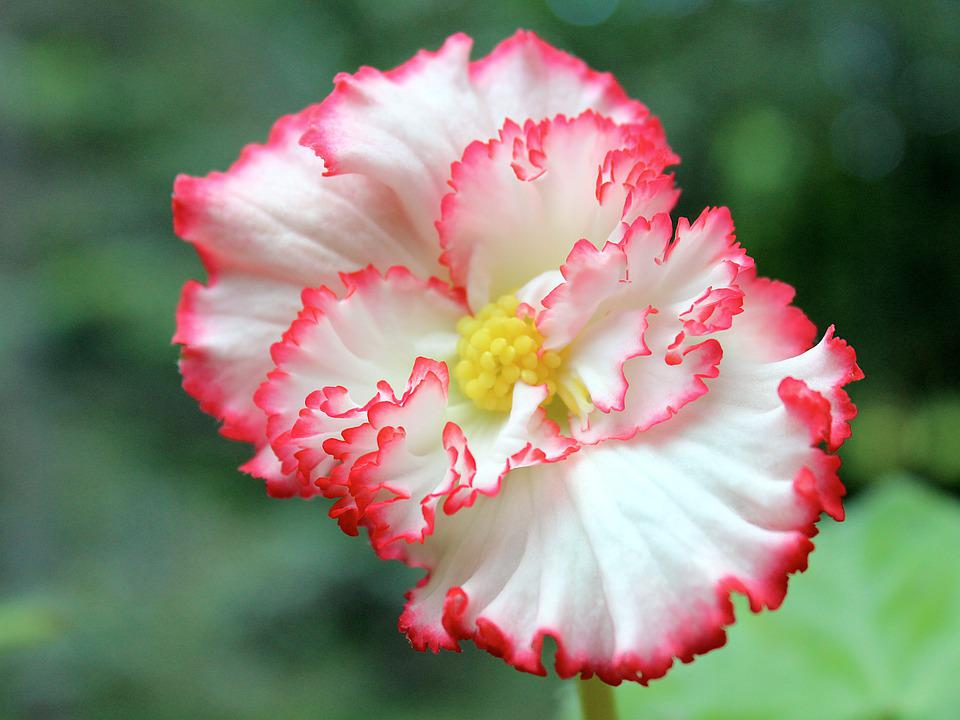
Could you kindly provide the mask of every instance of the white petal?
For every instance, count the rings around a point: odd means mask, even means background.
[[[529,121],[522,127],[508,120],[495,140],[470,144],[452,169],[451,183],[455,191],[444,198],[439,229],[444,252],[442,262],[449,266],[454,282],[465,286],[470,306],[477,309],[503,293],[512,292],[541,273],[558,268],[576,241],[585,238],[597,245],[605,242],[623,218],[629,196],[647,175],[658,178],[666,165],[676,160],[665,143],[651,143],[637,126],[621,125],[590,111],[571,119],[560,116],[537,123]],[[671,186],[663,190],[665,208],[669,210],[676,195]]]
[[[592,443],[607,438],[624,439],[670,417],[675,411],[707,391],[702,378],[715,377],[722,354],[718,342],[703,337],[730,327],[734,315],[741,310],[743,291],[735,284],[740,272],[753,264],[735,241],[730,213],[724,208],[706,210],[693,225],[681,218],[672,243],[670,218],[662,214],[621,225],[602,250],[583,240],[575,246],[561,270],[565,281],[543,299],[537,327],[545,336],[544,346],[553,349],[567,348],[561,383],[583,383],[597,410],[573,426],[577,439]]]
[[[471,508],[437,518],[435,530],[422,546],[411,546],[408,562],[429,568],[429,579],[413,591],[400,623],[417,648],[456,648],[460,639],[471,639],[523,670],[544,674],[540,653],[543,636],[552,635],[558,643],[557,670],[563,676],[594,672],[609,682],[660,677],[677,658],[685,660],[724,643],[724,626],[733,621],[728,595],[733,590],[749,595],[753,609],[778,606],[785,594],[787,574],[805,568],[817,517],[824,508],[836,514],[843,489],[835,475],[837,459],[812,446],[807,417],[779,387],[789,373],[799,374],[809,385],[830,392],[851,377],[851,356],[830,337],[802,357],[768,365],[743,363],[719,377],[707,395],[672,419],[626,442],[610,442],[582,449],[562,462],[511,472],[496,497],[480,497]]]
[[[265,416],[253,405],[253,394],[272,366],[268,351],[297,314],[302,288],[337,282],[337,273],[359,269],[374,259],[384,267],[401,263],[425,277],[443,270],[437,266],[435,244],[424,245],[417,237],[392,191],[374,180],[359,176],[323,177],[323,162],[298,142],[307,125],[306,111],[278,120],[266,145],[249,145],[229,171],[200,178],[178,176],[173,199],[176,233],[196,246],[210,275],[207,286],[192,282],[185,287],[178,315],[175,341],[184,345],[182,366],[185,388],[201,401],[202,408],[225,422],[224,434],[261,445],[265,442]]]
[[[562,113],[573,116],[589,108],[623,121],[646,122],[662,136],[662,130],[643,105],[627,98],[611,75],[591,72],[582,62],[551,47],[531,33],[521,32],[494,49],[489,57],[472,64],[468,61],[472,42],[465,34],[451,36],[437,53],[422,51],[398,68],[384,73],[365,66],[354,75],[338,75],[336,90],[319,107],[313,118],[314,128],[303,140],[325,159],[332,173],[361,173],[385,182],[398,193],[422,237],[434,237],[433,224],[439,216],[440,200],[446,193],[450,167],[471,141],[491,139],[508,117],[520,122],[530,117],[536,120]]]
[[[349,399],[340,404],[364,407],[403,388],[418,356],[446,360],[455,354],[457,319],[467,311],[460,296],[438,281],[424,282],[401,268],[393,268],[384,275],[371,268],[342,277],[347,289],[341,299],[327,288],[303,291],[304,310],[271,351],[276,368],[255,395],[256,403],[268,416],[268,438],[284,465],[285,472],[292,472],[297,467],[297,453],[305,447],[302,440],[290,434],[307,397],[315,391],[338,386]],[[329,433],[317,430],[324,440],[313,439],[319,451],[330,434],[342,431],[340,418],[330,417]],[[318,423],[325,418],[319,413],[314,419]],[[352,425],[363,424],[363,417]]]

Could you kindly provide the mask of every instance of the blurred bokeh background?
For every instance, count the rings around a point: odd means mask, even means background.
[[[843,454],[850,495],[848,524],[824,522],[823,545],[779,612],[747,619],[732,630],[730,645],[646,689],[626,688],[618,696],[626,718],[957,718],[960,699],[953,676],[960,665],[960,302],[960,4],[951,0],[812,2],[708,0],[341,0],[332,2],[167,0],[4,0],[0,5],[0,668],[0,718],[539,718],[569,711],[569,684],[523,675],[481,652],[435,656],[413,653],[395,627],[404,591],[418,574],[374,559],[362,542],[342,536],[317,502],[268,500],[260,483],[236,472],[247,450],[222,438],[181,388],[171,338],[179,287],[203,272],[191,248],[172,235],[169,200],[173,176],[226,168],[246,142],[263,140],[273,119],[324,97],[336,71],[395,66],[421,47],[436,48],[452,31],[468,31],[481,54],[522,25],[617,77],[660,116],[680,156],[681,211],[694,216],[706,205],[727,204],[762,272],[795,284],[799,303],[822,329],[831,321],[857,349],[869,379],[851,390],[862,411]]]

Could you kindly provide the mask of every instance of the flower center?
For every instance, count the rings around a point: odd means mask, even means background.
[[[549,393],[545,403],[551,401],[558,389],[555,375],[562,362],[561,354],[554,351],[540,351],[544,339],[537,330],[532,319],[516,317],[516,312],[519,302],[514,295],[504,295],[472,316],[465,316],[458,321],[457,329],[461,336],[457,346],[459,358],[454,373],[464,393],[481,409],[504,412],[511,410],[513,385],[519,380],[531,385],[546,385]]]

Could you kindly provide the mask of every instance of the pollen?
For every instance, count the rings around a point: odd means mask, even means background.
[[[464,394],[483,410],[507,412],[511,409],[513,385],[519,380],[531,385],[546,385],[548,390],[547,402],[553,399],[558,390],[556,375],[562,364],[562,355],[555,351],[542,349],[544,338],[537,330],[532,319],[517,317],[518,299],[513,295],[504,295],[475,314],[461,318],[456,326],[460,336],[457,347],[459,359],[453,372]]]

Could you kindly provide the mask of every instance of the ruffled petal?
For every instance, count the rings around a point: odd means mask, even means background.
[[[193,280],[184,285],[177,312],[177,329],[172,341],[183,345],[179,362],[185,390],[199,401],[201,409],[222,421],[221,433],[230,438],[262,445],[265,441],[265,417],[253,403],[253,394],[271,367],[269,348],[281,335],[300,306],[298,289],[283,281],[247,275],[232,274],[221,277],[214,276],[207,287]]]
[[[736,283],[741,272],[753,265],[735,240],[729,212],[722,208],[705,211],[692,226],[681,218],[673,242],[669,216],[657,215],[648,222],[640,217],[629,226],[622,225],[622,239],[598,249],[586,241],[577,244],[561,270],[565,281],[541,301],[544,309],[536,321],[547,349],[566,348],[567,357],[558,384],[583,384],[597,410],[573,427],[576,438],[589,444],[607,438],[625,439],[670,417],[685,404],[707,392],[703,379],[715,376],[723,351],[712,335],[731,326],[734,316],[741,311],[743,292]]]
[[[478,411],[472,402],[451,391],[447,364],[418,357],[404,394],[398,398],[385,395],[365,408],[367,422],[342,431],[342,438],[331,436],[326,418],[320,420],[312,407],[302,411],[289,437],[280,439],[293,447],[292,455],[300,460],[301,477],[313,483],[324,496],[341,498],[336,509],[348,509],[346,531],[361,525],[368,529],[373,547],[383,558],[403,557],[403,544],[421,542],[433,529],[434,512],[440,502],[448,513],[473,504],[479,494],[495,494],[507,473],[512,469],[560,460],[576,450],[575,441],[560,434],[558,426],[547,418],[541,404],[546,397],[546,388],[516,383],[510,415]]]
[[[820,512],[841,518],[843,486],[835,474],[840,461],[820,448],[846,420],[846,410],[827,401],[846,382],[860,376],[852,351],[829,333],[819,345],[799,357],[775,363],[733,362],[714,383],[709,394],[671,419],[626,442],[611,442],[582,449],[561,463],[512,472],[496,496],[480,497],[469,511],[437,517],[433,535],[411,549],[407,562],[427,568],[430,574],[410,594],[399,625],[417,649],[459,649],[459,641],[469,639],[521,670],[545,675],[541,654],[544,636],[554,637],[558,646],[556,668],[561,677],[596,674],[608,683],[661,677],[677,658],[684,661],[725,643],[724,627],[733,621],[730,592],[744,593],[754,611],[780,606],[790,573],[805,569]]]
[[[346,480],[347,490],[354,500],[361,523],[368,528],[372,545],[382,556],[393,557],[397,552],[390,546],[399,542],[421,542],[432,530],[436,504],[458,484],[468,469],[464,439],[458,427],[445,420],[449,374],[446,364],[419,357],[414,367],[405,393],[398,399],[386,399],[371,406],[368,413],[368,425],[345,435],[343,442],[333,441],[329,449],[351,464]]]
[[[646,125],[651,136],[663,141],[662,127],[641,103],[628,99],[611,75],[592,72],[583,62],[553,48],[529,32],[519,32],[477,63],[469,63],[472,40],[464,34],[452,35],[436,53],[423,51],[394,70],[383,72],[365,66],[353,75],[337,75],[335,91],[313,112],[313,126],[302,141],[325,159],[329,174],[359,173],[382,180],[395,190],[423,238],[435,238],[433,227],[445,192],[450,166],[472,140],[492,138],[508,117],[520,122],[530,118],[537,120],[561,113],[572,116],[590,108],[621,121]]]
[[[737,281],[744,291],[744,311],[732,329],[717,334],[723,344],[725,357],[724,368],[783,360],[777,366],[792,367],[790,380],[780,389],[783,397],[785,392],[796,399],[795,410],[804,404],[808,407],[826,402],[829,406],[830,424],[822,433],[818,431],[829,450],[834,452],[851,434],[849,423],[856,415],[856,408],[843,388],[846,384],[863,378],[864,374],[857,364],[855,351],[844,341],[834,336],[834,327],[830,326],[817,348],[825,348],[824,353],[804,352],[812,346],[816,333],[815,326],[800,309],[790,304],[794,295],[794,289],[785,283],[756,276],[755,270],[751,268],[739,276]],[[812,402],[810,391],[819,397]],[[819,359],[819,364],[812,364],[813,359]]]
[[[295,473],[301,461],[298,452],[312,447],[310,474],[301,476],[306,492],[314,492],[317,471],[326,475],[335,463],[315,456],[327,439],[339,436],[347,427],[364,423],[366,409],[376,402],[394,395],[393,388],[402,388],[417,357],[426,356],[444,359],[455,354],[457,318],[466,312],[462,297],[439,280],[421,281],[402,267],[393,267],[383,275],[372,267],[341,277],[345,288],[342,299],[327,287],[303,291],[303,310],[271,352],[275,367],[255,395],[256,404],[268,415],[267,436],[286,473]],[[291,433],[303,408],[309,422],[302,422],[297,436]]]
[[[435,245],[420,244],[395,195],[384,185],[362,176],[323,177],[323,162],[297,142],[307,126],[306,111],[279,119],[265,145],[249,145],[227,173],[216,172],[202,178],[179,175],[174,186],[173,204],[175,232],[195,245],[208,272],[207,286],[192,281],[183,288],[174,341],[183,345],[181,367],[186,390],[199,400],[202,408],[224,422],[223,434],[263,446],[265,417],[254,405],[252,395],[272,366],[268,347],[279,339],[299,310],[301,288],[336,282],[338,272],[358,269],[374,258],[386,264],[403,264],[425,277],[438,271]],[[273,477],[268,459],[261,458],[247,469]]]
[[[444,198],[438,227],[444,251],[440,261],[448,266],[455,283],[466,288],[470,306],[477,309],[503,293],[512,292],[539,274],[559,267],[575,242],[583,237],[600,246],[623,220],[629,222],[642,214],[670,211],[679,193],[662,170],[677,159],[666,145],[652,139],[643,125],[620,125],[589,110],[572,119],[560,116],[537,123],[528,120],[522,128],[509,120],[494,141],[471,143],[453,166],[450,184],[455,190]]]
[[[514,35],[498,44],[489,55],[470,64],[470,76],[490,115],[498,125],[506,118],[518,120],[547,118],[559,113],[571,115],[586,109],[593,109],[621,123],[645,122],[657,131],[663,141],[663,130],[643,103],[629,98],[612,74],[593,71],[581,60],[546,43],[531,31],[518,30]]]
[[[287,397],[263,398],[264,403],[286,410],[269,415],[267,432],[272,448],[271,452],[278,462],[288,493],[282,495],[272,488],[280,485],[276,480],[269,486],[273,495],[311,497],[318,494],[337,500],[330,513],[348,534],[356,534],[358,512],[353,501],[343,490],[318,481],[337,471],[339,460],[323,451],[324,442],[335,439],[366,422],[367,412],[371,405],[384,399],[393,397],[393,390],[386,382],[380,381],[376,393],[365,405],[357,405],[344,387],[331,386],[310,393],[305,399],[295,424],[290,428],[291,414],[287,409],[287,402],[292,406],[294,394]],[[307,436],[312,441],[305,448],[303,440]],[[279,389],[295,392],[291,386]]]
[[[384,381],[378,381],[375,395],[363,405],[359,405],[351,398],[347,389],[339,386],[331,386],[309,393],[293,427],[286,436],[276,435],[275,445],[282,450],[278,451],[299,470],[301,477],[311,489],[322,485],[319,481],[335,472],[340,463],[338,458],[324,451],[325,443],[339,439],[343,433],[351,431],[367,421],[367,412],[373,404],[394,398],[393,389]],[[277,413],[278,429],[282,429],[291,417],[286,413]],[[305,445],[304,438],[311,438],[310,445]],[[339,492],[331,497],[341,497],[343,493]],[[288,472],[293,472],[294,467],[288,467]],[[290,406],[296,401],[290,400]]]
[[[507,416],[496,413],[477,412],[471,401],[463,399],[451,404],[448,413],[461,429],[465,439],[465,448],[472,471],[447,501],[446,508],[452,512],[473,502],[478,494],[496,494],[502,480],[510,470],[536,464],[557,462],[576,450],[576,442],[571,438],[562,435],[557,424],[548,418],[542,404],[548,396],[546,386],[531,386],[521,381],[514,386],[512,408]]]
[[[720,335],[725,348],[738,356],[760,362],[768,362],[796,356],[813,346],[816,338],[816,327],[800,308],[791,305],[796,291],[788,284],[767,278],[757,277],[755,267],[738,274],[737,284],[744,292],[744,313],[736,319],[736,332]]]
[[[856,415],[856,408],[843,388],[847,384],[861,379],[865,376],[856,361],[856,353],[846,342],[834,336],[834,327],[830,326],[820,343],[810,350],[800,355],[773,363],[759,364],[759,371],[735,354],[730,365],[737,372],[753,372],[755,379],[761,372],[765,373],[764,380],[779,381],[778,393],[795,415],[806,417],[812,443],[822,442],[830,452],[835,452],[851,434],[850,422]],[[808,405],[811,398],[816,398],[816,411]],[[724,372],[729,370],[725,363]]]

